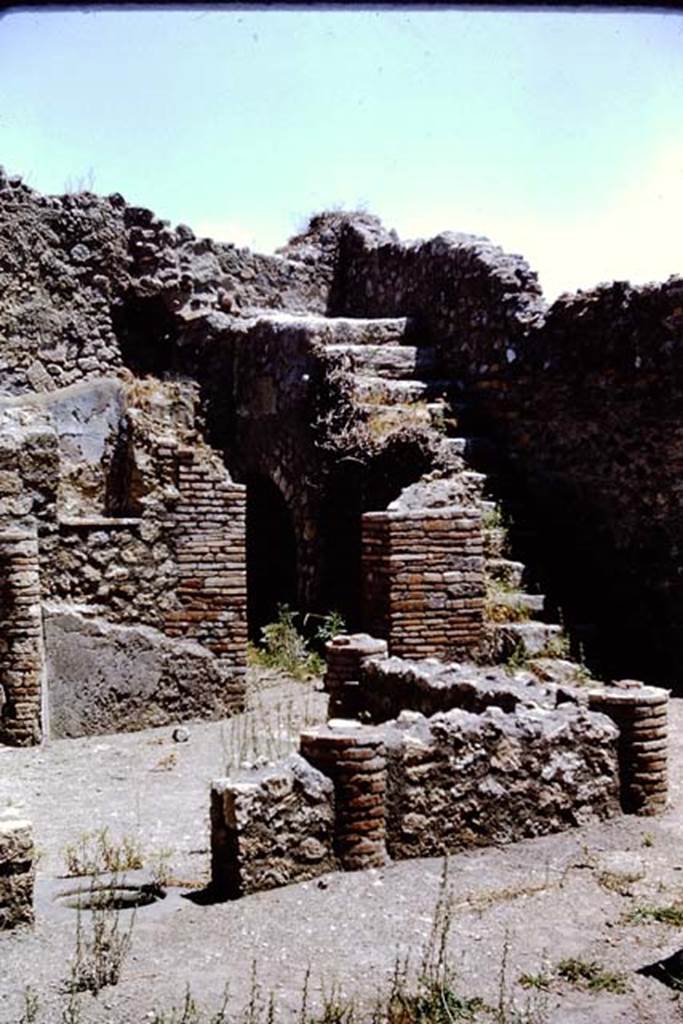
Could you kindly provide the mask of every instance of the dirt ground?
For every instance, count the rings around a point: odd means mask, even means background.
[[[156,865],[172,876],[166,898],[135,912],[130,949],[118,985],[81,997],[82,1021],[115,1024],[147,1021],[181,1003],[188,982],[199,1005],[215,1009],[227,982],[237,1011],[249,1002],[254,971],[264,993],[274,992],[280,1021],[298,1017],[305,974],[310,969],[311,1006],[332,988],[369,1004],[391,977],[398,954],[417,962],[430,931],[443,865],[441,859],[416,859],[365,872],[327,875],[320,879],[218,905],[191,901],[209,877],[209,782],[225,773],[228,760],[272,752],[280,734],[325,714],[325,697],[305,685],[264,674],[255,689],[255,710],[230,722],[189,724],[187,742],[173,742],[172,728],[51,742],[36,750],[0,749],[0,812],[12,803],[21,805],[33,824],[38,851],[35,927],[0,935],[0,1022],[14,1024],[21,1020],[25,986],[30,983],[40,998],[39,1023],[62,1024],[63,985],[74,950],[78,913],[54,900],[65,889],[63,848],[88,830],[107,826],[112,837],[137,836],[146,855],[143,875]],[[683,945],[680,927],[653,921],[651,911],[683,900],[683,700],[671,702],[671,806],[658,819],[628,817],[506,847],[475,850],[450,857],[451,923],[448,952],[457,972],[457,992],[499,1007],[503,988],[505,1009],[500,1022],[582,1024],[664,1024],[683,1020],[683,1002],[673,988],[638,970],[676,953]],[[622,975],[625,992],[612,992],[603,972],[596,991],[557,977],[557,964],[570,957]],[[536,986],[524,988],[518,981],[524,974],[534,976]],[[124,927],[134,912],[125,909],[118,916]],[[637,924],[626,920],[638,907],[643,911]]]

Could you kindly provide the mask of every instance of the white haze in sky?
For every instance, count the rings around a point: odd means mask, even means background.
[[[486,236],[509,251],[521,253],[538,273],[546,297],[616,279],[642,283],[683,271],[683,15],[676,12],[530,10],[437,8],[362,9],[344,5],[340,9],[106,8],[10,10],[0,15],[0,163],[42,192],[60,193],[79,183],[103,195],[116,191],[175,223],[188,223],[197,233],[269,253],[302,228],[311,214],[327,208],[366,208],[405,238],[427,237],[448,229]]]

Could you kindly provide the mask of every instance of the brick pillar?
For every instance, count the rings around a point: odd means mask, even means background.
[[[35,527],[31,530],[7,530],[0,532],[0,742],[17,746],[31,745],[41,741],[41,701],[44,676],[44,659],[37,531]]]
[[[370,659],[387,657],[388,646],[386,641],[377,639],[365,634],[337,635],[325,645],[326,671],[324,679],[325,691],[330,695],[329,712],[330,716],[354,717],[358,714],[359,708],[357,693],[363,665]]]
[[[193,448],[178,448],[178,496],[171,517],[177,564],[176,592],[179,608],[166,613],[164,627],[166,634],[199,641],[223,661],[235,685],[234,693],[229,695],[237,708],[242,702],[246,672],[247,625],[246,572],[246,488],[229,480],[227,473]]]
[[[353,721],[332,719],[328,724],[303,732],[300,738],[300,752],[307,761],[332,780],[335,793],[335,816],[334,849],[342,867],[348,871],[382,866],[387,862],[385,817],[386,761],[384,742],[382,733]]]
[[[31,823],[27,821],[13,818],[8,819],[0,818],[0,931],[13,928],[20,924],[29,924],[33,923],[34,852]]]
[[[623,680],[604,690],[590,692],[589,697],[590,709],[607,714],[621,730],[618,745],[622,808],[625,812],[643,815],[654,815],[666,808],[668,792],[667,761],[668,715],[669,692],[663,689],[647,686],[635,680]]]
[[[387,639],[391,655],[407,658],[437,657],[450,661],[470,655],[477,650],[484,636],[485,565],[483,553],[483,536],[480,511],[471,508],[452,507],[365,513],[362,518],[362,544],[363,578],[362,611],[364,627],[372,634]]]

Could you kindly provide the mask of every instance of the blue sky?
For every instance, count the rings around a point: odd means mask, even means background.
[[[0,16],[0,162],[42,191],[59,193],[81,181],[102,194],[117,191],[174,222],[188,222],[196,231],[267,252],[281,244],[315,211],[329,206],[366,207],[405,237],[425,237],[446,229],[482,234],[529,259],[548,295],[613,279],[652,280],[683,272],[683,16],[675,13],[420,9],[188,9],[17,9]]]

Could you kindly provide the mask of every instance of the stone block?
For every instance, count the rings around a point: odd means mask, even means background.
[[[213,783],[211,793],[211,821],[212,887],[219,896],[228,899],[312,878],[331,870],[336,866],[332,847],[334,823],[334,795],[332,782],[296,753],[276,765],[243,773],[234,779],[222,779]]]

